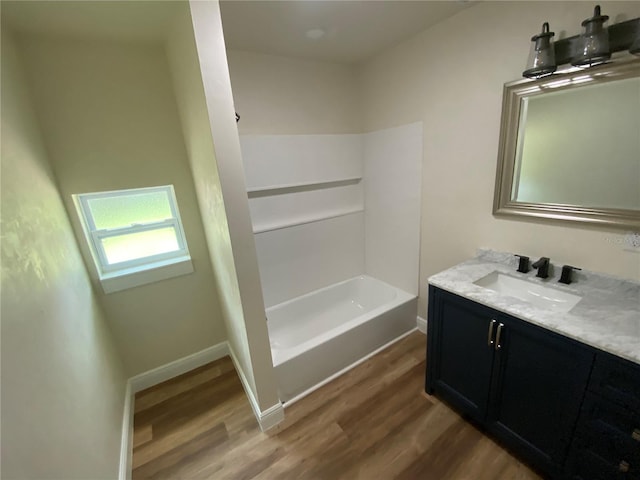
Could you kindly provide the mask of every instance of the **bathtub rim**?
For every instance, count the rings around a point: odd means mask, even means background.
[[[383,284],[384,285],[389,288],[395,290],[411,295],[407,292],[377,278],[367,274],[359,274],[347,279],[336,282],[306,293],[265,308],[265,314],[276,308],[283,307],[300,300],[320,293],[353,281],[359,279],[371,279]]]
[[[270,310],[288,305],[294,302],[358,279],[363,279],[367,278],[380,283],[396,292],[396,296],[393,300],[386,302],[375,308],[353,318],[337,327],[335,327],[294,347],[284,348],[275,348],[270,345],[273,366],[276,367],[301,355],[312,348],[326,343],[337,336],[358,326],[384,313],[416,299],[418,297],[375,277],[365,274],[360,274],[353,277],[321,288],[277,304],[265,309],[265,313],[268,321],[268,314]]]

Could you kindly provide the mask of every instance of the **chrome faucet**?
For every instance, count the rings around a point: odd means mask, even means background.
[[[536,277],[543,278],[543,279],[548,278],[549,274],[550,259],[547,257],[541,257],[538,261],[532,264],[533,268],[538,270]]]

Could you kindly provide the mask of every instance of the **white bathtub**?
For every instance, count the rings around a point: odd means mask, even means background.
[[[405,335],[416,327],[417,301],[416,297],[374,278],[362,275],[315,291],[266,309],[271,347],[281,402],[290,403],[309,393],[340,372],[353,366],[384,346]]]

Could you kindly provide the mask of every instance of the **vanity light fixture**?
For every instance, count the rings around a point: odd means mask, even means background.
[[[550,75],[557,72],[556,68],[562,68],[564,73],[583,71],[585,67],[593,66],[605,63],[610,60],[613,54],[620,52],[627,52],[640,57],[640,17],[630,19],[608,26],[604,25],[610,17],[602,15],[599,4],[594,10],[594,16],[583,21],[584,33],[552,41],[553,33],[549,31],[548,22],[543,24],[542,32],[531,39],[533,43],[526,70],[522,73],[524,77],[536,79]]]
[[[527,69],[523,72],[523,76],[529,78],[541,78],[551,74],[556,71],[557,67],[555,59],[555,50],[552,38],[555,32],[550,32],[548,22],[544,22],[541,33],[535,35],[531,38],[532,44],[528,62]]]
[[[610,18],[606,15],[602,15],[600,5],[596,5],[594,9],[594,15],[581,23],[585,31],[581,34],[576,43],[577,46],[574,58],[572,60],[572,65],[582,67],[588,67],[604,63],[611,58],[611,53],[609,47],[609,34],[608,29],[604,27],[604,23]]]

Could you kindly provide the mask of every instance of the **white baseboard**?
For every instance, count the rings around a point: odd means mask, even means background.
[[[135,376],[127,380],[123,418],[121,448],[119,476],[119,480],[130,480],[131,476],[132,458],[134,399],[134,394],[228,355],[231,357],[253,411],[262,431],[266,431],[281,422],[284,418],[284,409],[282,404],[278,403],[265,410],[261,411],[252,389],[242,368],[228,342],[222,342],[216,345]]]
[[[126,387],[122,431],[119,474],[119,480],[130,480],[132,468],[133,427],[134,405],[134,398],[136,393],[228,355],[229,349],[227,342],[222,342],[190,355],[135,376],[128,379]]]
[[[261,411],[259,405],[246,376],[244,371],[241,366],[233,349],[230,344],[228,346],[229,352],[248,399],[260,427],[263,432],[275,426],[279,423],[284,420],[284,407],[280,402],[270,407],[264,411]]]
[[[274,427],[284,420],[284,408],[283,403],[279,402],[266,410],[261,412],[258,420],[261,430],[261,431],[265,432],[270,429]]]
[[[419,316],[417,316],[417,328],[421,333],[426,334],[427,332],[427,320]]]
[[[120,462],[118,480],[131,480],[132,462],[133,421],[134,410],[133,405],[134,395],[131,390],[131,381],[127,380],[126,385],[124,403],[121,440]]]
[[[133,394],[141,391],[199,367],[206,364],[221,358],[229,354],[228,342],[222,342],[195,353],[148,371],[137,375],[130,379],[131,389]]]

